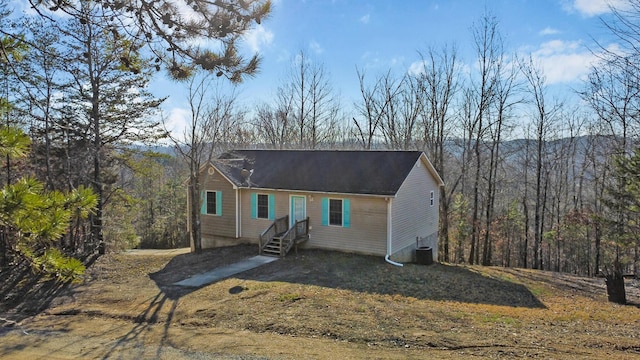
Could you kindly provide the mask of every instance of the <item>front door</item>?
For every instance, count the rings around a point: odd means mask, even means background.
[[[290,216],[291,222],[291,226],[294,225],[296,221],[304,220],[306,217],[306,196],[291,196],[291,212]]]

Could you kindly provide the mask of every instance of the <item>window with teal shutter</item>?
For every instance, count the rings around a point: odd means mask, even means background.
[[[343,227],[348,228],[350,227],[350,200],[348,199],[343,199]]]
[[[339,226],[349,228],[350,226],[350,199],[342,199],[322,198],[322,226]]]
[[[215,215],[220,216],[222,216],[222,193],[221,191],[217,191],[215,192],[216,204],[216,211]]]
[[[251,193],[251,218],[256,219],[257,217],[257,193]]]
[[[222,215],[222,191],[201,191],[201,214],[215,215],[220,216]]]
[[[200,196],[201,210],[201,214],[207,214],[207,191],[202,190],[201,192],[200,190]]]
[[[275,220],[275,196],[272,194],[265,194],[251,193],[251,217],[254,219],[264,219]]]
[[[268,216],[269,220],[274,220],[275,218],[275,197],[273,194],[269,194],[268,197],[268,205],[269,207],[268,212]]]
[[[329,224],[329,199],[327,198],[322,198],[322,226],[328,226]]]

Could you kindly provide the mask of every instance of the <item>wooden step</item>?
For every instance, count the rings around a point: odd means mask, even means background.
[[[265,255],[271,256],[280,257],[280,255],[278,251],[264,250],[263,250],[262,254]]]

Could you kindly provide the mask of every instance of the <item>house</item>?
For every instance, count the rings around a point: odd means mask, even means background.
[[[296,237],[304,241],[300,246],[384,256],[391,261],[404,262],[412,260],[417,245],[432,247],[434,259],[437,255],[439,189],[444,183],[424,153],[416,151],[249,150],[240,150],[223,154],[217,159],[202,167],[200,172],[202,247],[207,248],[247,242],[260,243],[261,251],[275,236],[280,236],[288,229],[299,227]],[[272,229],[270,238],[264,239],[266,229]]]

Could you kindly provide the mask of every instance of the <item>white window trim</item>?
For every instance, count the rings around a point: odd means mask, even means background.
[[[269,201],[269,194],[267,193],[256,193],[256,219],[268,220],[269,218],[270,209],[269,206],[270,206]],[[259,208],[259,199],[261,195],[266,196],[267,198],[267,216],[265,217],[260,217]]]
[[[203,215],[215,216],[219,216],[219,214],[217,212],[218,205],[216,204],[213,214],[208,212],[209,204],[208,200],[209,196],[209,193],[212,193],[215,199],[215,200],[217,203],[217,190],[205,190],[206,192],[206,198],[205,196],[206,206],[207,212]]]
[[[327,216],[327,222],[328,226],[337,227],[344,227],[344,198],[333,198],[329,197],[328,199],[328,203],[327,210],[328,211]],[[335,224],[331,224],[331,200],[340,200],[341,204],[341,224],[339,225]]]
[[[430,194],[430,206],[433,207],[435,203],[435,195],[434,191],[431,191]]]

